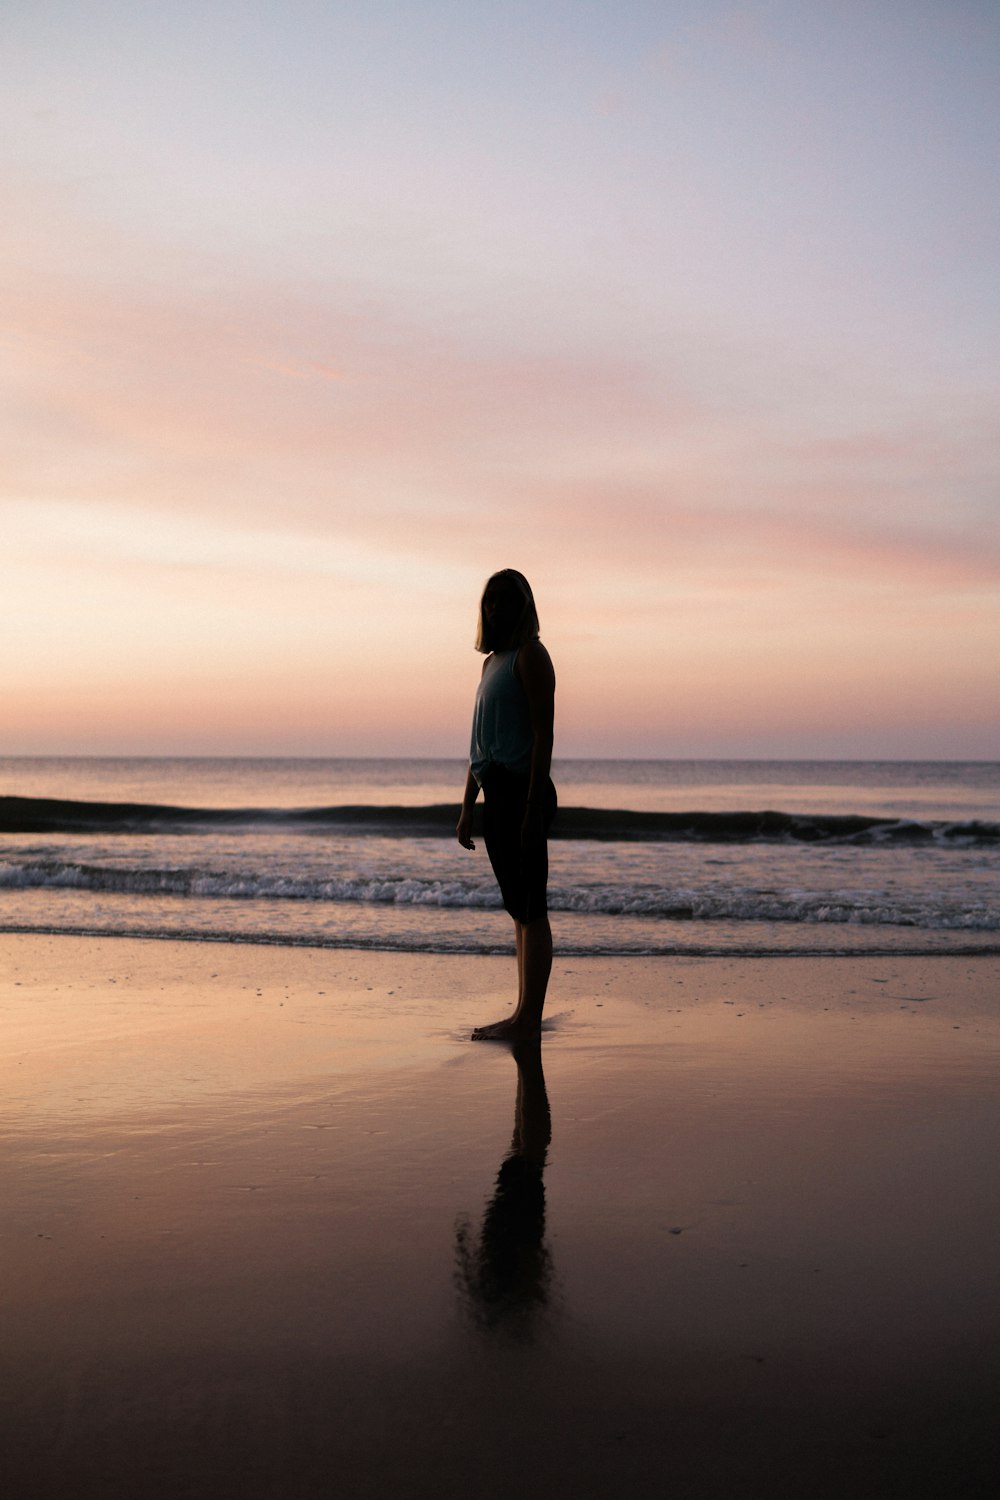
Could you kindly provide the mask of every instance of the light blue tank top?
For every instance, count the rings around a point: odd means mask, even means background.
[[[533,738],[526,695],[515,671],[517,649],[495,653],[488,659],[476,694],[471,738],[470,763],[473,776],[480,785],[490,764],[499,764],[512,771],[526,773],[530,771]]]

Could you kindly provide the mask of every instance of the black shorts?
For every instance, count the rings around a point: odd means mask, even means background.
[[[501,892],[504,907],[515,920],[527,923],[547,913],[546,889],[548,871],[547,842],[544,836],[532,845],[522,848],[521,829],[526,810],[529,776],[494,765],[489,768],[482,783],[484,794],[484,838],[488,855]],[[549,779],[543,792],[543,828],[546,836],[554,818],[557,804],[556,791]]]

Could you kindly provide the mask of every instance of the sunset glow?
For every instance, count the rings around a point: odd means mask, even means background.
[[[5,205],[0,503],[5,549],[2,753],[463,754],[479,661],[472,649],[478,593],[491,570],[512,565],[530,577],[558,674],[557,749],[561,755],[995,757],[1000,739],[998,182],[1000,11],[978,0],[605,4],[267,0],[261,5],[17,4],[9,8],[0,177]]]

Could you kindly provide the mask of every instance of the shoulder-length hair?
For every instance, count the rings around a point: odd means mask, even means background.
[[[499,649],[516,649],[539,636],[539,620],[531,588],[525,576],[516,570],[507,568],[491,575],[484,587],[479,609],[475,649],[485,655]],[[491,585],[504,584],[513,586],[522,595],[523,603],[521,613],[509,638],[499,641],[495,639],[484,617],[483,600]]]

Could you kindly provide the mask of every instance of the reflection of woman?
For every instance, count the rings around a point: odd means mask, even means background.
[[[462,1221],[457,1228],[458,1284],[476,1324],[484,1328],[504,1327],[509,1334],[528,1336],[535,1316],[547,1302],[551,1277],[550,1255],[544,1241],[545,1223],[544,1164],[551,1133],[550,1114],[541,1061],[541,1047],[537,1039],[517,1045],[514,1051],[518,1080],[513,1137],[509,1152],[500,1166],[492,1198],[486,1208],[478,1243],[473,1243],[468,1224]]]
[[[473,1032],[475,1039],[522,1039],[539,1033],[552,959],[552,942],[546,903],[548,829],[555,812],[556,796],[550,777],[553,736],[555,678],[550,656],[540,641],[538,619],[531,588],[522,574],[507,568],[489,578],[481,601],[476,648],[487,655],[475,701],[469,769],[457,831],[458,841],[468,850],[475,847],[471,837],[472,810],[481,787],[485,797],[484,838],[505,907],[514,920],[519,995],[512,1015]]]

